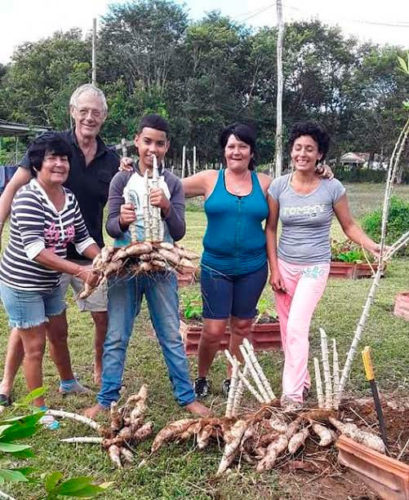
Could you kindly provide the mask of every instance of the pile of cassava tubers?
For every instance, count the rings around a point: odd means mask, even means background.
[[[158,433],[153,442],[151,452],[155,452],[164,444],[171,441],[182,442],[194,437],[198,449],[204,449],[212,442],[224,442],[224,452],[216,475],[222,475],[238,457],[255,466],[259,473],[273,468],[280,456],[287,454],[293,455],[304,445],[309,437],[318,440],[318,446],[326,447],[335,442],[337,435],[336,431],[381,453],[385,453],[385,446],[381,438],[374,434],[360,429],[353,423],[344,423],[337,418],[338,412],[334,405],[323,405],[319,404],[320,408],[306,410],[282,409],[273,391],[258,362],[251,344],[246,339],[240,349],[245,362],[244,369],[240,370],[238,360],[225,351],[227,357],[232,365],[232,375],[225,416],[220,418],[183,419],[169,424]],[[243,392],[245,386],[262,405],[256,412],[239,415],[238,411]],[[322,336],[324,358],[328,353],[326,346],[326,340]],[[246,377],[251,374],[252,382]]]
[[[101,276],[98,286],[104,282],[111,276],[127,273],[131,275],[160,271],[170,271],[174,270],[178,272],[183,273],[196,270],[196,266],[191,261],[196,260],[199,256],[179,245],[166,242],[154,242],[145,241],[141,242],[134,242],[125,247],[114,248],[113,246],[105,246],[95,258],[92,265],[93,270]],[[79,298],[85,299],[96,289],[85,284],[84,290],[79,294]]]
[[[84,416],[57,410],[48,410],[48,413],[57,417],[65,417],[86,424],[95,430],[100,435],[97,437],[75,437],[61,440],[62,442],[73,443],[93,443],[100,444],[104,450],[106,450],[111,460],[119,469],[126,463],[130,464],[133,463],[133,448],[139,443],[147,439],[153,433],[153,423],[149,421],[145,423],[145,414],[147,410],[147,399],[148,393],[146,385],[142,385],[138,393],[130,396],[123,407],[118,407],[116,402],[111,403],[110,416],[110,424],[104,427],[93,420]]]
[[[160,430],[154,439],[151,449],[152,454],[156,452],[165,444],[171,442],[184,442],[190,439],[194,439],[199,450],[203,450],[212,443],[223,444],[225,449],[216,475],[224,474],[236,459],[241,459],[255,466],[258,472],[271,470],[282,457],[296,454],[306,443],[310,437],[321,447],[329,447],[337,438],[338,432],[381,453],[386,453],[385,445],[381,438],[375,434],[358,428],[355,424],[342,422],[339,418],[337,397],[330,386],[329,365],[326,333],[321,328],[321,341],[326,397],[324,398],[317,359],[315,363],[318,400],[318,408],[300,408],[282,407],[263,371],[257,359],[252,344],[246,339],[240,347],[244,362],[242,369],[238,360],[225,351],[226,357],[232,365],[232,374],[225,415],[221,417],[187,418],[170,423]],[[100,443],[117,467],[122,467],[123,462],[132,463],[132,449],[138,443],[151,435],[153,426],[151,422],[143,424],[146,410],[147,389],[144,384],[137,394],[129,397],[125,405],[121,409],[114,402],[111,407],[111,421],[109,427],[104,427],[92,420],[82,416],[54,410],[48,410],[51,415],[70,418],[90,425],[102,437],[69,438],[61,441],[73,443]],[[259,407],[255,412],[240,413],[240,405],[245,388],[258,400]],[[334,369],[338,370],[338,358],[334,342]]]

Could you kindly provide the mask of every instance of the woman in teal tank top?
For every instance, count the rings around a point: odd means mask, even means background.
[[[267,277],[266,243],[263,222],[268,216],[267,191],[271,181],[270,176],[254,172],[254,160],[256,136],[254,130],[248,125],[235,123],[225,128],[220,135],[220,144],[224,151],[225,167],[222,171],[206,170],[182,181],[186,197],[204,196],[205,200],[204,206],[208,224],[203,242],[204,248],[201,265],[201,282],[204,324],[199,346],[198,363],[198,377],[195,381],[195,391],[198,398],[207,396],[210,386],[207,375],[225,331],[228,322],[231,330],[229,352],[243,362],[239,347],[245,337],[249,336],[258,300],[263,290]],[[228,394],[230,379],[223,381],[223,393]]]

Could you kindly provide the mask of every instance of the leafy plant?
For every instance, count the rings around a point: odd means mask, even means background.
[[[372,255],[364,253],[362,249],[355,244],[349,240],[347,240],[340,242],[332,238],[331,243],[331,259],[334,261],[340,261],[350,263],[361,263],[367,259],[372,260]]]
[[[364,259],[363,252],[360,250],[352,250],[343,253],[339,253],[337,257],[337,260],[344,262],[351,263],[361,263]]]
[[[202,320],[202,301],[200,292],[191,292],[190,290],[180,295],[182,305],[181,312],[183,317],[187,320]],[[257,309],[258,313],[254,322],[277,320],[277,316],[272,303],[267,297],[261,297],[258,302]]]
[[[5,466],[0,468],[0,485],[9,482],[38,482],[38,478],[32,477],[34,469],[29,467],[21,468],[8,468],[10,462],[6,457],[11,456],[17,458],[30,458],[34,456],[31,445],[16,443],[17,441],[31,437],[41,428],[40,419],[46,412],[31,408],[31,414],[19,416],[13,416],[0,420],[0,462]],[[76,477],[64,480],[61,472],[53,472],[49,474],[42,476],[47,494],[46,499],[53,500],[61,496],[82,497],[90,498],[99,494],[109,487],[110,483],[104,483],[100,485],[93,484],[93,477]],[[24,408],[28,411],[28,405],[35,399],[44,394],[45,388],[37,388],[18,402],[14,403],[14,410]],[[0,497],[12,499],[12,497],[0,491]]]
[[[409,231],[409,202],[406,201],[396,196],[392,196],[390,204],[387,229],[386,244],[391,244],[397,240],[400,236]],[[376,241],[380,240],[381,223],[382,215],[382,209],[378,209],[365,216],[362,220],[362,226],[364,230],[370,237]],[[403,255],[409,255],[409,247],[404,248],[397,253]]]
[[[276,312],[270,299],[262,296],[259,300],[257,306],[258,315],[256,317],[255,322],[257,323],[265,321],[276,321],[278,317]]]
[[[190,320],[202,320],[202,302],[200,293],[195,292],[194,294],[189,293],[185,294],[181,297],[182,301],[182,314],[185,319]]]
[[[45,477],[45,488],[47,492],[46,500],[55,500],[61,496],[80,497],[90,498],[102,493],[111,483],[104,483],[100,485],[93,484],[94,479],[92,477],[84,476],[77,477],[65,480],[62,480],[63,476],[62,472],[52,472]]]

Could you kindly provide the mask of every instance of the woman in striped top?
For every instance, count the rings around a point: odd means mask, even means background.
[[[0,289],[1,297],[9,318],[9,326],[17,328],[24,347],[24,371],[29,391],[42,386],[42,362],[46,337],[46,327],[53,330],[53,324],[65,311],[65,303],[59,287],[61,272],[79,276],[85,283],[94,284],[99,280],[92,270],[66,260],[66,248],[68,243],[73,242],[79,252],[92,259],[100,252],[99,248],[89,235],[74,195],[62,185],[68,176],[71,153],[70,147],[58,134],[50,133],[42,136],[33,142],[28,151],[32,172],[34,177],[31,182],[19,190],[13,201],[10,222],[10,238],[0,263]],[[34,401],[35,406],[44,407],[44,400],[41,396]]]

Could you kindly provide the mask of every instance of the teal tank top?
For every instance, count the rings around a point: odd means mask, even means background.
[[[268,204],[259,182],[257,175],[254,171],[251,172],[252,184],[252,190],[248,195],[239,197],[228,192],[225,185],[225,172],[223,168],[219,173],[214,190],[204,203],[204,207],[207,218],[207,228],[203,241],[204,251],[202,257],[202,265],[210,270],[214,269],[225,274],[236,275],[244,274],[258,270],[266,263],[266,241],[264,229],[262,224],[268,214]]]

